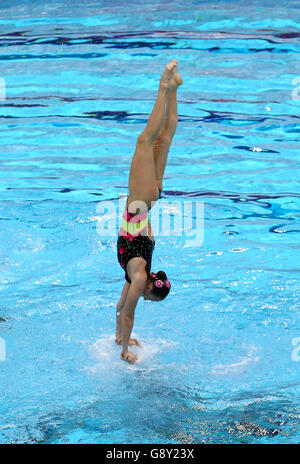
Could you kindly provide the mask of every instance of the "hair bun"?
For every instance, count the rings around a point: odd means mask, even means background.
[[[171,285],[169,281],[165,272],[164,271],[160,271],[156,273],[152,273],[151,277],[152,277],[153,286],[152,290],[152,294],[159,298],[160,301],[164,299],[169,293],[171,288]]]
[[[158,273],[157,271],[156,278],[156,279],[165,280],[167,279],[166,273],[163,271],[159,271]]]

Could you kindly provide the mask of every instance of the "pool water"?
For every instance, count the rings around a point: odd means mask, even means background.
[[[0,292],[0,336],[2,340],[0,426],[0,443],[295,443],[300,441],[300,400],[299,247],[299,138],[300,80],[299,67],[300,9],[297,1],[214,2],[145,0],[123,1],[16,1],[2,0],[0,10],[0,49],[2,97],[0,104]],[[155,99],[159,76],[170,59],[177,58],[184,83],[178,92],[178,128],[169,155],[161,207],[167,213],[173,200],[182,204],[188,200],[204,202],[205,232],[202,246],[189,246],[182,235],[156,236],[153,270],[165,269],[172,284],[171,293],[163,303],[139,301],[133,333],[142,343],[137,364],[132,366],[120,360],[120,348],[114,344],[115,310],[125,277],[116,259],[116,237],[102,237],[97,230],[99,204],[111,200],[117,206],[119,195],[126,195],[128,171],[137,136],[144,128]]]

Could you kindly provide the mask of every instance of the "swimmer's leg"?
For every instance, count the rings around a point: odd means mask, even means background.
[[[156,180],[158,188],[162,191],[162,182],[167,161],[168,154],[171,143],[173,138],[176,131],[178,121],[177,100],[177,88],[176,88],[169,91],[168,95],[167,104],[166,114],[164,124],[160,133],[155,141],[153,149],[154,151],[154,156],[155,168]]]
[[[157,98],[145,129],[139,137],[137,143],[130,170],[129,183],[129,202],[137,200],[144,201],[149,209],[151,202],[157,200],[159,195],[157,186],[153,146],[163,126],[165,114],[168,93],[172,89],[178,86],[176,73],[174,71],[177,64],[176,60],[172,60],[166,67],[161,79]]]

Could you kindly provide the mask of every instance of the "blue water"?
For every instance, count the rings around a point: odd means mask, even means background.
[[[0,76],[6,83],[6,100],[0,101],[0,336],[6,347],[6,361],[0,361],[0,443],[295,443],[300,441],[299,306],[299,141],[300,79],[299,66],[300,10],[298,1],[215,2],[146,0],[122,1],[2,1],[0,8]],[[156,236],[156,250],[153,257],[153,270],[165,269],[173,286],[170,296],[162,303],[138,302],[134,332],[142,344],[137,365],[131,366],[119,360],[120,350],[114,343],[115,309],[125,277],[116,259],[115,238],[97,235],[98,204],[126,194],[129,165],[137,137],[144,127],[155,99],[159,77],[166,63],[176,57],[184,83],[178,92],[179,125],[170,151],[161,205],[167,212],[168,202],[203,201],[205,210],[205,239],[201,247],[189,246],[180,235]]]

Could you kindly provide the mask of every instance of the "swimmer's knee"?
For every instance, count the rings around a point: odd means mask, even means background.
[[[143,145],[150,144],[150,138],[148,134],[147,135],[146,131],[143,131],[139,136],[137,140],[137,145]]]
[[[137,145],[143,146],[147,145],[148,146],[153,146],[155,141],[155,140],[151,134],[150,135],[146,129],[139,135],[139,136],[137,140]]]
[[[164,131],[160,133],[155,142],[155,144],[159,147],[163,147],[171,145],[171,144],[173,137],[174,136],[167,132],[165,132]]]

